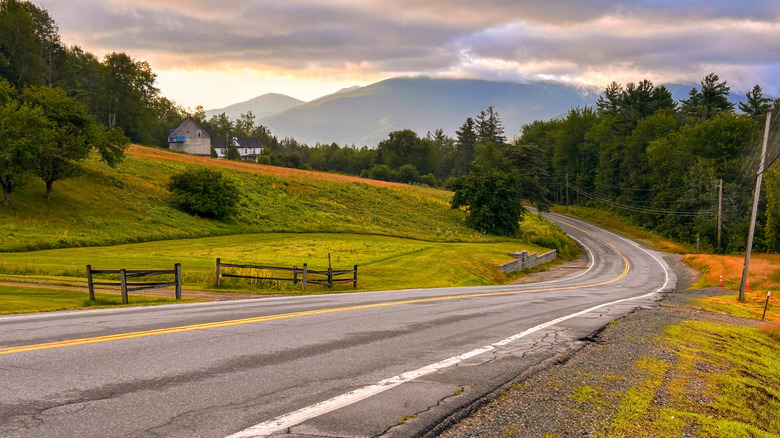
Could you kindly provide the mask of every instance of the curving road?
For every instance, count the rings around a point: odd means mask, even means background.
[[[588,250],[589,268],[557,281],[522,285],[414,290],[294,297],[0,317],[0,437],[104,437],[349,436],[416,436],[429,432],[451,415],[520,375],[554,359],[612,320],[654,300],[658,292],[674,288],[675,278],[660,254],[599,228],[571,218],[546,213]]]

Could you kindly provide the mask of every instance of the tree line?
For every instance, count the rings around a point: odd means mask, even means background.
[[[730,87],[713,72],[701,80],[699,87],[692,88],[687,99],[676,102],[664,86],[654,86],[649,80],[621,85],[614,82],[605,89],[594,108],[574,108],[563,118],[531,123],[523,127],[519,143],[537,145],[542,149],[549,178],[544,184],[551,190],[550,200],[559,203],[572,202],[597,205],[614,210],[647,228],[683,242],[701,242],[702,249],[721,252],[744,251],[764,120],[773,102],[763,95],[762,87],[756,85],[738,106],[739,114],[729,99]],[[755,248],[766,251],[780,251],[780,188],[777,167],[766,172],[766,196],[762,198]],[[716,214],[720,179],[723,183],[722,237],[719,246]]]
[[[527,199],[543,209],[553,203],[591,203],[615,209],[636,222],[673,239],[691,242],[698,239],[706,249],[731,253],[744,248],[763,119],[773,103],[757,84],[736,108],[729,100],[730,87],[714,73],[708,75],[678,103],[667,89],[646,80],[622,85],[613,83],[605,88],[595,107],[573,108],[563,117],[526,124],[517,138],[507,140],[498,114],[490,107],[463,122],[452,138],[439,129],[421,136],[410,130],[395,131],[373,148],[327,144],[305,145],[292,138],[278,139],[249,112],[233,121],[223,113],[207,118],[202,106],[190,114],[217,138],[259,137],[267,152],[259,161],[264,164],[343,173],[383,180],[441,186],[455,190],[452,207],[466,209],[470,225],[485,232],[511,235],[524,211],[518,200]],[[113,52],[100,59],[79,47],[62,44],[56,23],[44,9],[24,0],[0,0],[0,176],[6,205],[12,192],[30,173],[44,180],[49,195],[55,182],[78,173],[78,164],[94,148],[109,165],[118,163],[128,142],[167,147],[167,135],[187,114],[186,110],[161,95],[148,62],[136,60],[121,52]],[[756,249],[768,251],[780,251],[780,176],[775,165],[765,172],[765,191],[759,211]],[[722,240],[718,241],[716,210],[719,180],[723,180]],[[779,152],[772,148],[770,158]]]
[[[0,0],[0,76],[18,91],[25,87],[46,86],[62,89],[68,95],[85,106],[87,114],[108,128],[120,128],[132,142],[149,145],[165,146],[170,128],[180,123],[186,112],[183,108],[163,96],[155,85],[157,76],[146,61],[135,60],[123,52],[112,52],[101,59],[77,46],[68,46],[61,41],[58,26],[47,10],[28,1],[10,0]]]

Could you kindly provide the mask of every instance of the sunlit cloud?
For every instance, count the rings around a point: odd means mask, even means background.
[[[388,77],[422,75],[520,81],[551,80],[601,87],[614,80],[623,83],[647,78],[657,82],[696,82],[713,70],[736,88],[747,89],[758,82],[768,90],[780,88],[780,1],[701,0],[682,2],[671,0],[599,0],[587,2],[554,0],[497,0],[489,2],[473,0],[319,0],[223,0],[217,4],[206,0],[40,0],[60,26],[64,42],[78,45],[101,56],[112,51],[123,51],[136,58],[148,60],[159,75],[161,88],[166,95],[188,106],[194,106],[197,98],[205,107],[223,105],[227,99],[244,100],[266,92],[283,92],[306,100],[348,85],[365,84]],[[183,83],[201,90],[198,96],[187,93]]]

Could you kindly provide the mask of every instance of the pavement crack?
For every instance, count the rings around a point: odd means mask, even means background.
[[[442,405],[443,403],[452,398],[460,396],[465,390],[466,386],[459,386],[456,391],[443,397],[436,401],[436,403],[430,405],[425,409],[407,415],[412,418],[405,418],[404,420],[390,426],[388,428],[376,435],[376,437],[381,437],[385,436],[395,429],[402,427],[409,421],[413,421],[414,419],[434,410]]]

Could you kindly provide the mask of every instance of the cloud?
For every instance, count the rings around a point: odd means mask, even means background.
[[[780,1],[733,0],[627,0],[564,1],[560,0],[426,0],[319,0],[223,0],[218,4],[205,0],[71,0],[43,0],[43,4],[58,22],[65,40],[100,54],[118,49],[150,61],[156,69],[255,69],[282,74],[329,78],[352,75],[385,76],[416,74],[512,79],[551,78],[583,83],[612,80],[608,76],[643,75],[661,81],[675,80],[696,81],[716,66],[722,78],[731,73],[740,86],[758,82],[780,88],[776,74],[780,61]]]

